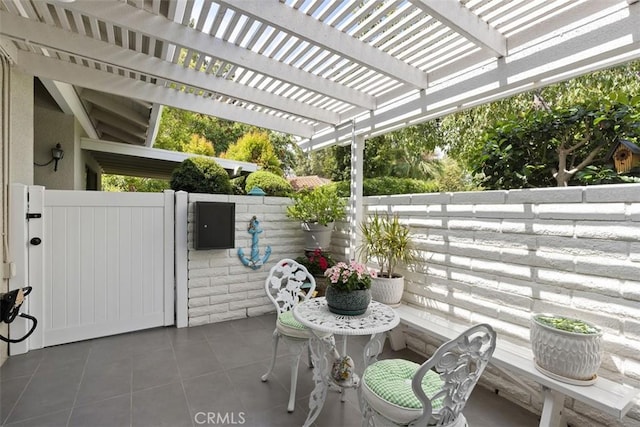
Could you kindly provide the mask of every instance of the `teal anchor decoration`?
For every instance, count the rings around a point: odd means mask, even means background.
[[[263,231],[260,226],[256,216],[253,216],[249,223],[248,233],[252,235],[251,257],[249,258],[245,257],[242,247],[238,249],[238,256],[243,264],[255,270],[259,269],[268,259],[271,253],[271,247],[267,245],[264,256],[260,259],[258,244],[259,237],[257,236]]]

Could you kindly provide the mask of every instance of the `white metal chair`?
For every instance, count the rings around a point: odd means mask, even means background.
[[[293,412],[295,407],[295,397],[299,362],[302,352],[308,345],[311,334],[310,330],[293,318],[292,311],[294,305],[301,301],[309,300],[315,291],[315,281],[313,277],[304,266],[291,259],[282,259],[276,265],[272,267],[265,282],[265,288],[267,295],[276,307],[277,311],[276,327],[273,333],[273,348],[271,364],[268,371],[261,378],[263,382],[267,381],[275,365],[279,339],[283,338],[293,351],[295,360],[291,367],[291,379],[290,394],[287,411]],[[302,286],[310,283],[310,287],[302,290]],[[309,354],[309,364],[311,367],[311,358]]]
[[[496,333],[489,324],[480,324],[470,328],[454,339],[445,343],[422,365],[402,359],[388,359],[373,363],[364,372],[360,392],[360,402],[364,417],[363,426],[385,425],[434,426],[458,427],[467,426],[467,422],[462,412],[467,400],[493,354],[496,344]]]

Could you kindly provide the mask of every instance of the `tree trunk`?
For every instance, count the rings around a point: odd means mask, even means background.
[[[558,170],[555,176],[556,182],[558,187],[564,187],[568,186],[568,183],[572,176],[572,174],[569,174],[567,170],[567,151],[562,148],[558,148]]]

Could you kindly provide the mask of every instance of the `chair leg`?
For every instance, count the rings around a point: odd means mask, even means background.
[[[272,352],[272,358],[270,366],[267,372],[261,378],[262,381],[265,382],[269,379],[268,378],[272,372],[275,365],[279,338],[279,334],[276,328],[273,333],[272,344],[273,351]]]
[[[362,427],[375,427],[375,423],[374,421],[372,409],[364,399],[360,396],[360,400],[361,411],[363,415],[362,422]],[[360,393],[360,389],[358,392]]]
[[[295,360],[292,365],[291,372],[291,376],[290,393],[289,400],[287,408],[288,412],[293,412],[295,408],[295,399],[297,384],[298,369],[299,365],[300,359],[304,350],[305,345],[300,345],[296,352]]]
[[[308,367],[312,369],[314,367],[312,357],[311,343],[309,340],[307,343]]]

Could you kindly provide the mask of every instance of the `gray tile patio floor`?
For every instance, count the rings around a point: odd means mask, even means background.
[[[271,356],[271,336],[275,320],[275,314],[184,329],[160,328],[53,347],[9,358],[0,369],[0,421],[2,426],[170,426],[225,425],[234,425],[257,426],[300,426],[306,418],[309,394],[313,387],[310,370],[302,360],[299,373],[296,409],[291,415],[285,410],[288,398],[290,357],[286,345],[281,343],[275,375],[265,384],[259,378],[266,370]],[[538,417],[481,387],[476,387],[465,411],[468,420],[474,427],[532,427],[538,425]],[[361,420],[355,391],[350,390],[343,404],[337,392],[329,392],[325,406],[315,425],[319,427],[360,426]],[[387,348],[380,358],[401,357],[422,361],[422,357],[406,350],[396,353]],[[361,354],[366,339],[360,337],[349,338],[349,354]],[[213,414],[212,422],[206,423],[207,413]]]

